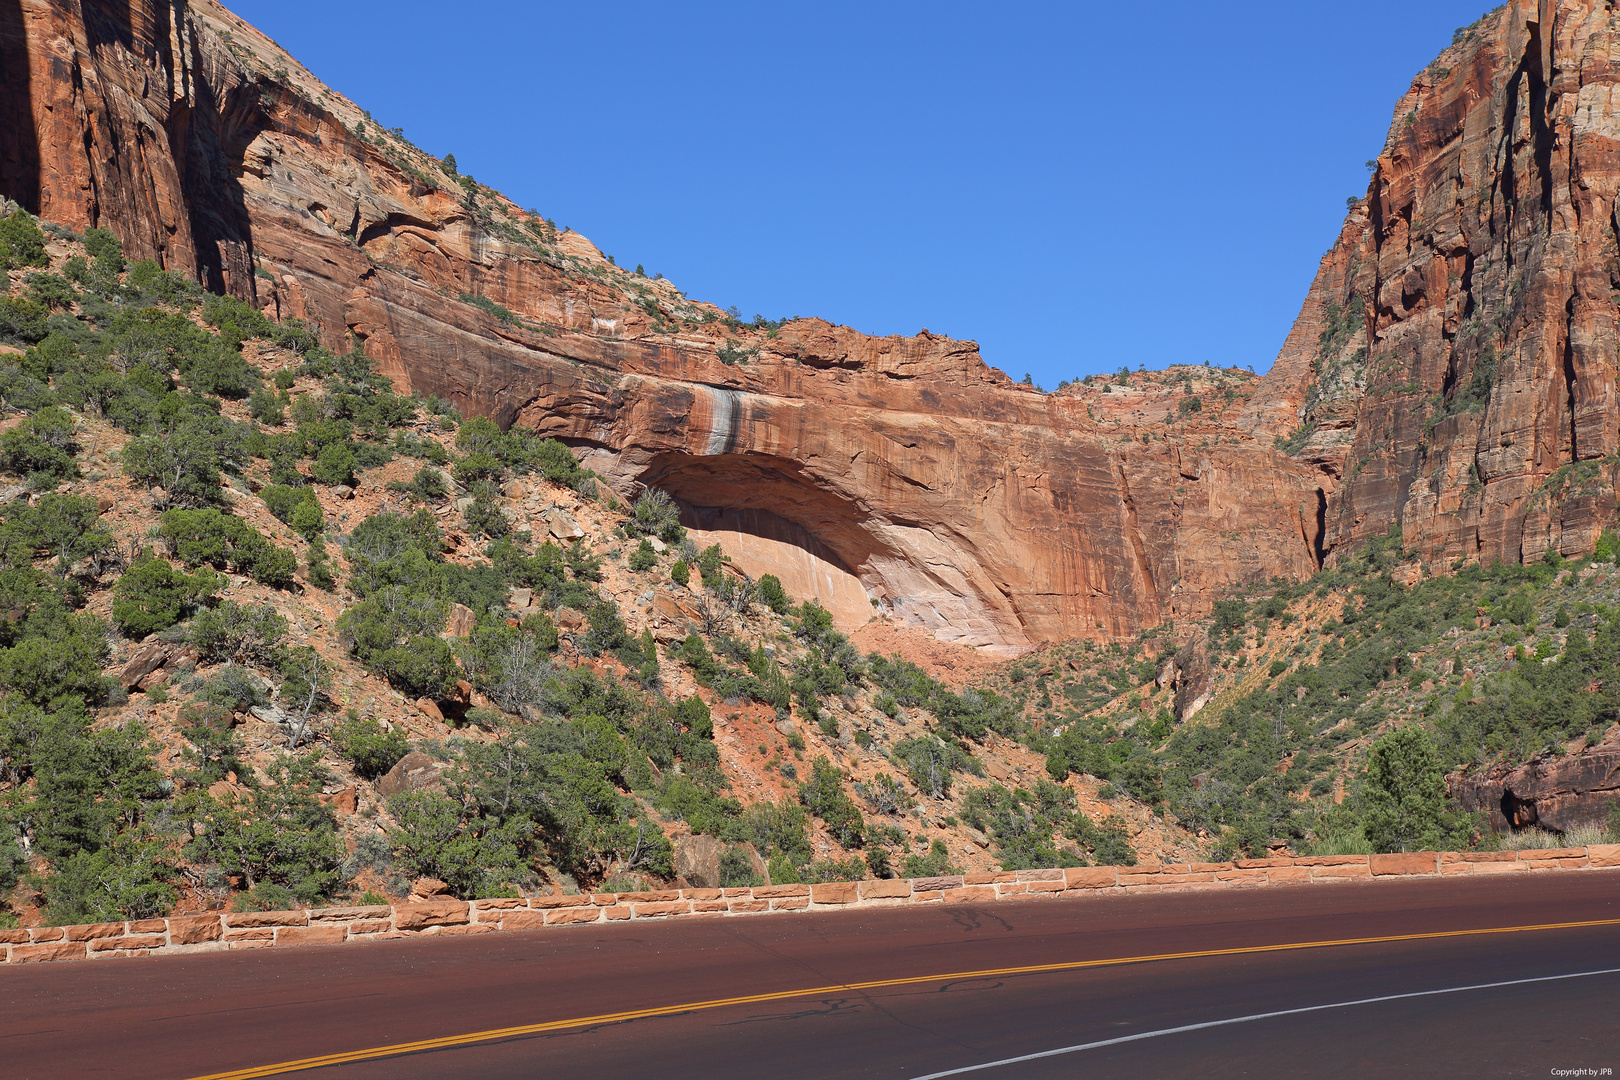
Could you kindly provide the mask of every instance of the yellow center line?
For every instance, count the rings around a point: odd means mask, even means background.
[[[1288,943],[1053,963],[876,980],[738,996],[509,1027],[312,1057],[197,1077],[191,1080],[247,1080],[351,1063],[559,1031],[736,1006],[780,1001],[826,994],[968,980],[1040,974],[1176,960],[1193,959],[1539,931],[1620,926],[1620,919],[1595,920]]]

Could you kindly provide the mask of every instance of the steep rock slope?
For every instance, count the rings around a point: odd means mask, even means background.
[[[1605,0],[1517,1],[1485,15],[1418,77],[1398,104],[1365,201],[1351,212],[1335,247],[1325,256],[1297,323],[1248,414],[1256,438],[1279,440],[1300,460],[1320,468],[1330,494],[1325,545],[1335,551],[1399,523],[1408,544],[1428,559],[1534,560],[1550,549],[1587,553],[1615,510],[1614,465],[1620,409],[1615,393],[1617,345],[1615,194],[1620,184],[1616,116],[1615,14]]]
[[[651,482],[678,496],[692,525],[742,536],[764,565],[798,564],[847,625],[863,621],[873,603],[953,641],[1008,649],[1079,634],[1125,635],[1208,607],[1214,594],[1240,581],[1306,574],[1317,565],[1319,501],[1314,471],[1270,449],[1238,445],[1236,427],[1190,446],[1091,421],[1073,400],[1044,396],[984,367],[974,345],[930,335],[877,339],[813,320],[750,327],[609,264],[584,238],[555,228],[381,130],[251,27],[210,1],[52,4],[12,0],[0,14],[0,46],[8,57],[5,107],[17,135],[4,147],[6,194],[63,225],[112,227],[133,257],[149,256],[284,317],[308,318],[336,345],[353,332],[401,389],[443,396],[469,412],[535,427],[571,442],[624,491]],[[1241,540],[1210,546],[1217,533]]]

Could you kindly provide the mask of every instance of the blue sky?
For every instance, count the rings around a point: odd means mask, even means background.
[[[623,265],[664,273],[692,297],[771,316],[817,315],[873,334],[935,332],[978,341],[988,363],[1045,385],[1094,372],[1186,362],[1268,368],[1342,219],[1346,196],[1362,194],[1397,100],[1417,72],[1490,5],[1486,0],[1362,0],[1358,3],[959,3],[681,4],[622,0],[611,5],[422,0],[237,0],[229,6],[280,43],[322,79],[433,154],[455,153],[461,170],[590,238]]]

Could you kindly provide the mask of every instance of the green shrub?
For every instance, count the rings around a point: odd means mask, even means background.
[[[858,847],[863,843],[865,826],[864,819],[845,790],[842,773],[824,756],[819,756],[812,762],[812,777],[799,785],[799,799],[811,812],[824,821],[831,836],[843,847]]]
[[[354,450],[345,443],[333,443],[320,450],[312,468],[312,477],[316,482],[330,486],[351,486],[354,482],[354,472],[357,462]]]
[[[262,388],[257,388],[248,397],[248,407],[251,415],[259,422],[268,426],[279,426],[285,423],[285,414],[282,402],[275,394]]]
[[[760,579],[758,584],[760,599],[774,612],[780,615],[786,615],[793,605],[791,599],[787,594],[779,578],[771,574],[765,574]]]
[[[684,587],[688,585],[690,580],[690,572],[687,563],[683,560],[677,560],[671,567],[671,579],[678,585]]]
[[[657,555],[648,540],[643,539],[637,549],[628,557],[627,564],[629,569],[635,572],[644,572],[656,567]]]
[[[45,236],[31,215],[19,208],[10,214],[0,218],[0,265],[11,268],[31,266],[44,267],[50,264],[45,248]]]
[[[399,824],[388,835],[396,860],[416,876],[437,878],[449,885],[454,895],[464,899],[490,896],[495,889],[517,874],[521,864],[518,840],[520,829],[516,822],[502,826],[484,818],[470,817],[464,804],[443,794],[428,792],[407,792],[389,798],[389,810]]]
[[[152,918],[168,916],[178,899],[178,872],[167,846],[125,834],[110,844],[95,850],[77,850],[53,860],[51,872],[43,881],[47,925],[57,926]]]
[[[291,583],[296,567],[296,558],[292,551],[274,545],[245,520],[210,508],[199,510],[174,509],[165,512],[160,520],[159,533],[173,553],[190,567],[208,564],[220,569],[231,568],[248,574],[261,583],[279,587]]]
[[[657,536],[666,543],[677,544],[684,538],[684,531],[679,523],[679,509],[671,496],[665,491],[649,488],[636,498],[627,527],[641,536]]]
[[[174,625],[199,605],[210,602],[222,585],[217,575],[206,569],[191,576],[177,570],[167,560],[155,556],[148,550],[120,577],[115,586],[111,618],[125,636],[138,640]]]
[[[1449,801],[1442,767],[1430,736],[1421,728],[1410,725],[1385,734],[1374,743],[1368,761],[1365,795],[1368,807],[1365,819],[1366,834],[1377,852],[1397,852],[1421,850],[1455,850],[1459,843],[1453,838],[1463,825],[1447,808]]]
[[[732,844],[726,846],[722,851],[719,866],[719,884],[721,888],[750,887],[766,884],[765,878],[756,872],[748,851],[743,845]]]
[[[287,889],[299,902],[315,906],[346,885],[342,845],[337,834],[335,816],[317,797],[328,774],[320,765],[318,753],[300,757],[282,756],[264,768],[269,781],[254,788],[244,806],[203,797],[198,814],[203,830],[185,846],[187,856],[196,861],[216,864],[228,873],[242,876],[250,893],[263,883]]]
[[[901,873],[903,877],[912,878],[934,877],[962,873],[961,869],[951,864],[948,851],[943,841],[936,839],[932,842],[928,855],[924,856],[908,855],[904,858]]]
[[[73,455],[76,448],[73,437],[74,423],[72,416],[65,410],[52,405],[41,409],[21,424],[0,435],[0,470],[29,478],[31,485],[41,489],[54,487],[65,481],[78,479],[80,472]]]
[[[316,500],[307,500],[298,505],[291,517],[288,525],[308,542],[313,542],[322,532],[325,524],[323,511]]]
[[[374,780],[386,773],[410,751],[409,741],[398,731],[386,731],[373,719],[348,721],[339,725],[332,732],[333,745],[353,764],[356,774],[367,780]]]
[[[287,628],[287,621],[270,604],[240,605],[232,601],[225,601],[217,607],[203,610],[193,619],[188,632],[188,641],[197,648],[201,657],[208,662],[229,661],[239,664],[267,665],[272,661]]]

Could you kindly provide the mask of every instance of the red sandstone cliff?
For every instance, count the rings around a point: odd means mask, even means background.
[[[1517,0],[1483,19],[1417,77],[1399,104],[1364,205],[1353,212],[1322,264],[1294,330],[1249,411],[1256,440],[1284,439],[1297,458],[1322,469],[1330,495],[1325,544],[1331,551],[1400,523],[1406,542],[1429,559],[1531,560],[1553,547],[1570,554],[1591,550],[1600,527],[1613,521],[1620,408],[1615,392],[1620,254],[1616,240],[1616,192],[1620,185],[1620,111],[1614,14],[1603,0]]]
[[[656,483],[682,499],[692,525],[724,535],[758,569],[780,567],[855,623],[875,604],[954,641],[1005,648],[1074,635],[1119,635],[1206,612],[1215,595],[1236,583],[1307,574],[1336,549],[1399,521],[1427,556],[1535,557],[1550,543],[1580,549],[1614,513],[1616,259],[1610,13],[1598,0],[1511,5],[1444,54],[1401,102],[1367,204],[1350,215],[1275,366],[1259,386],[1198,384],[1220,408],[1182,411],[1192,380],[1042,395],[984,367],[974,345],[939,337],[875,338],[807,319],[773,330],[729,326],[713,307],[609,265],[587,241],[460,177],[386,131],[213,0],[0,0],[0,190],[54,222],[112,227],[132,255],[153,257],[283,316],[311,319],[335,345],[352,333],[401,386],[567,439],[623,492]]]

